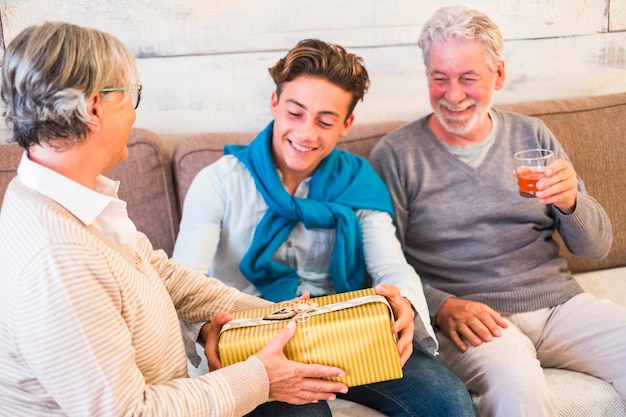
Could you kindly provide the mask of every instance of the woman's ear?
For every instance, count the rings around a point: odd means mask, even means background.
[[[101,107],[102,99],[100,93],[97,93],[88,100],[87,112],[90,120],[88,124],[89,128],[93,132],[99,131],[101,126],[102,106]]]

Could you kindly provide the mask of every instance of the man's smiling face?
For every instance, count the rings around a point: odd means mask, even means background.
[[[282,85],[280,96],[274,91],[271,100],[271,111],[274,118],[272,145],[272,155],[276,165],[283,175],[283,181],[291,193],[304,178],[310,177],[321,162],[334,148],[339,138],[347,134],[355,116],[346,117],[352,98],[350,93],[322,78],[304,75]]]

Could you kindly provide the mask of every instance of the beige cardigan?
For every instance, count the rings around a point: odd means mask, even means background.
[[[124,415],[159,416],[236,416],[245,414],[267,399],[270,385],[263,364],[254,356],[246,361],[194,379],[187,378],[186,358],[178,318],[193,322],[209,320],[218,311],[240,310],[268,304],[263,300],[243,294],[184,266],[171,261],[163,251],[155,251],[145,235],[140,233],[135,254],[130,253],[93,227],[86,227],[60,205],[23,185],[17,176],[7,190],[0,219],[0,381],[0,415],[71,415],[112,416]]]

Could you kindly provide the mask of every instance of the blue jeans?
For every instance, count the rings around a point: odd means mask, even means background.
[[[364,405],[379,411],[387,416],[400,417],[475,417],[475,410],[469,394],[465,386],[458,378],[432,357],[420,351],[415,350],[403,368],[403,375],[401,379],[387,381],[350,388],[348,394],[338,394],[338,397]],[[316,404],[300,406],[276,402],[267,403],[260,406],[247,416],[324,417],[332,416],[327,403],[322,401]]]

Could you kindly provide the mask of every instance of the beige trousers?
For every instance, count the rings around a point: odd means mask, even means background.
[[[558,416],[547,387],[542,368],[560,368],[578,371],[595,376],[613,384],[626,402],[626,309],[608,300],[598,299],[590,294],[579,294],[561,305],[536,311],[505,316],[509,326],[500,337],[476,347],[471,347],[462,354],[449,339],[439,332],[440,351],[439,360],[465,382],[475,401],[480,417],[550,417]]]

